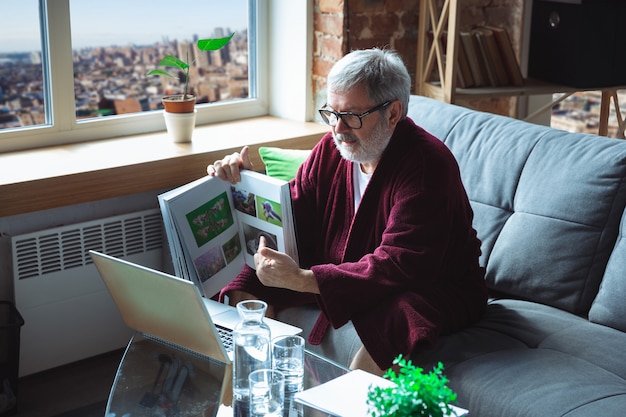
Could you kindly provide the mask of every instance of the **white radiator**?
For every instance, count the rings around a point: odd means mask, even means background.
[[[16,307],[25,320],[20,336],[20,377],[120,348],[126,345],[132,332],[124,323],[89,255],[88,250],[95,250],[156,269],[161,269],[163,240],[161,215],[158,208],[11,237],[14,285]]]

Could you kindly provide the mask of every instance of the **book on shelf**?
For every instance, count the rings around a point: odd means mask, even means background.
[[[474,86],[479,87],[485,86],[486,84],[481,67],[481,63],[479,61],[480,54],[476,49],[476,44],[470,32],[459,32],[459,38],[465,52],[472,76]]]
[[[520,86],[524,85],[524,81],[519,64],[516,57],[509,35],[506,29],[498,27],[489,26],[486,28],[492,31],[501,55],[508,77],[510,84],[514,86]]]
[[[508,32],[503,28],[489,26],[474,28],[470,31],[459,31],[459,42],[463,49],[473,78],[474,86],[479,87],[491,86],[495,87],[512,85],[517,86],[522,86],[524,82],[521,72]],[[460,72],[463,65],[459,59],[458,66]]]
[[[265,237],[266,245],[289,255],[298,263],[298,253],[292,211],[290,190],[288,182],[245,169],[241,174],[241,181],[236,184],[231,184],[216,177],[207,176],[159,195],[158,199],[175,273],[179,277],[192,281],[198,286],[205,297],[212,297],[234,278],[246,264],[254,268],[254,256],[261,236]]]
[[[492,31],[486,28],[476,28],[471,31],[472,35],[476,37],[483,59],[489,80],[490,86],[504,86],[509,84],[508,76],[505,69],[503,57],[501,56],[499,48]]]
[[[462,88],[467,88],[474,87],[475,83],[470,66],[468,58],[463,42],[458,42],[458,54],[457,58],[458,66],[459,79],[459,83]]]
[[[482,86],[493,86],[493,75],[489,71],[484,55],[481,44],[478,38],[473,31],[469,33],[473,44],[473,51],[476,55],[475,59],[478,63],[481,76],[483,82]]]

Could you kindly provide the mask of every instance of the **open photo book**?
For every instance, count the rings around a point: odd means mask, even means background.
[[[158,198],[176,276],[193,281],[200,289],[205,297],[212,297],[234,278],[246,264],[254,268],[253,256],[257,249],[261,236],[265,237],[266,245],[289,255],[298,263],[297,245],[292,213],[291,198],[288,182],[249,170],[241,171],[241,181],[236,184],[231,184],[216,177],[207,176],[162,194]]]

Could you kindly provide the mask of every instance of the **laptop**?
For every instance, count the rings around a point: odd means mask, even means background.
[[[232,340],[232,330],[240,320],[236,308],[204,297],[193,282],[95,251],[89,251],[92,259],[120,312],[124,321],[130,328],[158,339],[173,343],[229,365],[233,360]],[[267,317],[265,321],[270,328],[271,336],[300,334],[302,329]]]

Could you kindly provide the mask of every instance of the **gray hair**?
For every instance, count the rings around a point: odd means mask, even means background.
[[[342,93],[356,87],[364,86],[369,97],[374,102],[379,104],[389,100],[398,100],[402,103],[403,111],[402,118],[406,117],[411,89],[411,79],[402,58],[394,50],[374,48],[370,49],[353,51],[341,58],[333,67],[327,76],[327,90]]]

